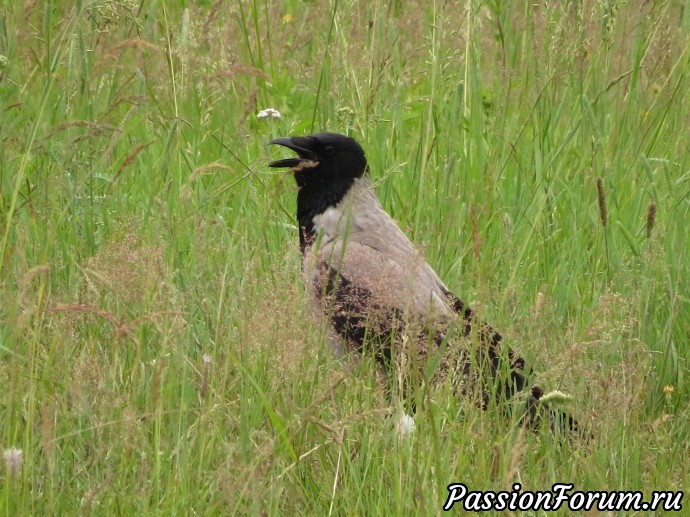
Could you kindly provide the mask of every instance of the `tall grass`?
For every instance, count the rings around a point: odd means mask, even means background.
[[[549,489],[554,482],[573,482],[579,490],[679,490],[689,487],[687,355],[689,331],[690,109],[684,92],[690,90],[689,11],[682,2],[430,2],[170,2],[4,2],[0,24],[0,450],[21,449],[22,469],[0,471],[0,510],[5,515],[171,513],[350,514],[440,512],[450,482],[462,482],[472,489]],[[266,169],[271,137],[327,130],[350,133],[364,145],[381,200],[453,290],[495,325],[534,368],[538,384],[573,395],[572,411],[595,435],[589,443],[558,443],[550,437],[522,433],[492,412],[482,413],[439,386],[416,416],[417,434],[401,441],[391,426],[372,360],[345,368],[333,358],[310,317],[300,282],[292,178]],[[256,112],[269,106],[281,110],[282,119],[258,120]]]

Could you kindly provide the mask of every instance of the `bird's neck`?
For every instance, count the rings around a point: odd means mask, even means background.
[[[341,203],[354,184],[355,178],[343,178],[335,181],[331,180],[327,183],[313,182],[301,185],[297,197],[297,219],[300,231],[300,249],[303,254],[307,246],[311,245],[316,237],[314,218],[324,213],[328,208],[336,206]]]

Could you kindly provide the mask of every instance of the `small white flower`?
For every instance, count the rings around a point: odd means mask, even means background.
[[[5,449],[3,455],[5,461],[6,467],[9,471],[12,479],[16,479],[20,474],[23,463],[23,450],[15,448],[11,448],[9,449]]]
[[[411,435],[415,432],[416,426],[413,418],[407,414],[401,413],[398,418],[396,428],[397,426],[398,435],[402,438],[404,438]]]
[[[203,357],[203,361],[204,365],[209,365],[213,362],[212,360],[212,356],[209,354],[204,354]]]
[[[273,108],[268,108],[260,111],[257,115],[257,119],[275,118],[279,119],[282,118],[281,113],[277,110]]]

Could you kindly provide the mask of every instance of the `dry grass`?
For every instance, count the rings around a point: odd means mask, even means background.
[[[646,402],[654,383],[649,380],[653,367],[653,358],[648,345],[635,336],[639,323],[635,316],[637,302],[610,292],[601,296],[593,311],[591,322],[577,341],[573,329],[563,339],[558,341],[559,348],[551,346],[547,358],[541,358],[540,363],[545,366],[543,373],[539,375],[540,382],[547,386],[558,386],[567,393],[578,393],[574,405],[581,420],[593,428],[595,434],[601,432],[609,421],[627,422],[643,415]],[[633,422],[638,426],[644,422]]]

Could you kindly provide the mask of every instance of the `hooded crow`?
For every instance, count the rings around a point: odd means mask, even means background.
[[[537,429],[546,415],[549,424],[573,428],[577,425],[571,418],[551,410],[545,411],[540,399],[543,393],[536,385],[529,388],[524,359],[503,343],[502,337],[492,327],[478,319],[470,308],[451,292],[381,205],[374,192],[364,151],[353,138],[333,133],[322,133],[308,136],[280,138],[270,141],[294,151],[298,156],[271,162],[269,167],[290,169],[298,185],[297,208],[303,279],[317,310],[329,320],[337,351],[372,354],[388,374],[388,394],[394,391],[414,409],[413,388],[422,384],[448,381],[457,395],[473,397],[481,408],[513,398],[518,392],[525,392],[524,405],[519,405],[523,424]]]

